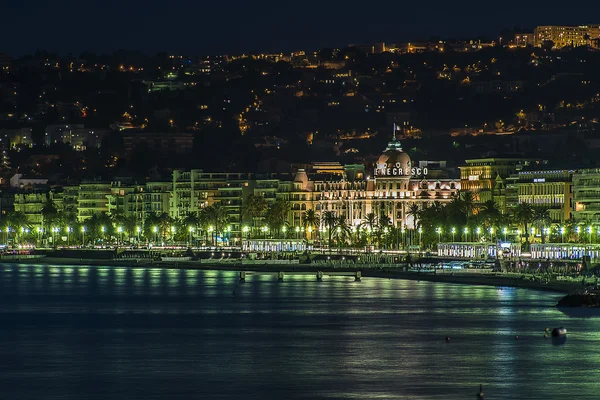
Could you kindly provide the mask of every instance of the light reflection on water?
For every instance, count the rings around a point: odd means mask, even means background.
[[[352,277],[326,277],[319,283],[313,275],[288,275],[279,283],[275,274],[248,274],[246,283],[239,283],[238,272],[31,265],[0,265],[0,382],[2,398],[89,399],[119,398],[136,399],[268,399],[472,399],[481,383],[488,399],[543,399],[596,398],[600,385],[597,374],[600,347],[600,318],[571,318],[552,307],[561,295],[527,290],[368,278],[356,283]],[[565,346],[553,346],[550,339],[543,339],[544,327],[566,326],[570,333]]]

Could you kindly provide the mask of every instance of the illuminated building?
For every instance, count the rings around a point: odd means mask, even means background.
[[[43,219],[42,214],[42,210],[48,199],[51,198],[51,192],[39,190],[32,191],[28,191],[23,193],[18,193],[14,195],[14,211],[25,215],[28,224],[41,226]]]
[[[460,167],[460,186],[462,191],[469,191],[473,193],[476,202],[481,203],[494,199],[502,212],[506,212],[505,198],[506,178],[520,170],[523,166],[528,164],[528,160],[517,158],[484,158],[478,159],[466,160],[466,165]]]
[[[224,207],[230,220],[232,231],[241,232],[241,215],[242,199],[250,192],[249,183],[249,173],[222,173],[208,172],[198,169],[194,169],[190,171],[177,170],[173,171],[171,191],[172,194],[169,207],[169,215],[174,218],[182,218],[190,214],[196,214],[203,208],[218,203]]]
[[[550,217],[553,222],[558,223],[567,221],[571,219],[573,199],[572,184],[574,171],[570,170],[541,170],[539,171],[521,171],[507,178],[506,193],[506,201],[508,210],[516,206],[521,203],[531,204],[533,206],[542,206],[548,208]]]
[[[573,216],[576,221],[583,221],[598,224],[600,223],[600,169],[586,169],[577,171],[573,176],[573,199],[574,205]]]
[[[108,196],[111,195],[111,182],[87,182],[79,184],[77,203],[77,216],[78,222],[82,222],[90,218],[95,214],[108,213],[109,209],[108,205],[109,201]]]
[[[106,129],[93,129],[85,128],[83,124],[57,124],[55,125],[48,125],[45,130],[44,144],[48,146],[54,143],[63,143],[71,145],[74,150],[79,151],[83,151],[87,148],[100,148],[103,139],[110,131]]]
[[[461,187],[458,180],[444,178],[428,179],[428,168],[413,165],[409,155],[404,152],[400,143],[394,135],[392,140],[378,160],[372,177],[366,176],[364,171],[356,170],[347,170],[342,179],[317,181],[314,182],[317,204],[315,208],[320,211],[333,211],[338,215],[343,216],[349,226],[356,226],[364,221],[367,215],[371,213],[375,214],[377,218],[388,217],[393,226],[414,227],[413,216],[409,215],[409,208],[411,204],[416,204],[420,207],[428,206],[436,202],[444,203],[451,201]]]
[[[534,39],[535,46],[542,46],[545,42],[550,41],[553,43],[553,47],[560,48],[570,46],[575,47],[589,45],[589,46],[598,47],[598,39],[600,39],[600,25],[586,25],[584,26],[539,26],[535,28],[534,33],[535,38]]]

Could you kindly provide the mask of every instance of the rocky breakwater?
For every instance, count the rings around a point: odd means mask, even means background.
[[[559,300],[557,307],[587,307],[600,308],[600,290],[586,290],[582,291],[571,293]]]

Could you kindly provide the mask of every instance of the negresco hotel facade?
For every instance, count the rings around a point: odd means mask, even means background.
[[[451,201],[460,189],[460,179],[431,178],[428,167],[413,164],[408,154],[404,152],[399,141],[394,136],[383,153],[378,159],[376,165],[371,174],[367,173],[346,173],[338,180],[316,180],[312,182],[306,180],[306,189],[314,191],[316,200],[312,206],[318,211],[331,211],[346,218],[346,223],[351,226],[355,226],[361,223],[369,213],[373,213],[379,218],[387,215],[394,226],[412,228],[414,224],[413,218],[408,211],[411,204],[417,204],[421,207],[437,201],[442,203]],[[305,180],[301,170],[296,176],[296,180]]]

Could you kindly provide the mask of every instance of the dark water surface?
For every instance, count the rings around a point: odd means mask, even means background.
[[[0,399],[474,399],[480,383],[484,385],[485,399],[591,399],[600,398],[600,318],[570,318],[554,308],[559,294],[527,290],[368,278],[356,283],[351,277],[327,277],[317,283],[314,276],[287,276],[279,283],[273,275],[249,275],[245,283],[239,283],[235,272],[26,265],[0,265]],[[559,347],[543,337],[544,328],[564,325],[569,331],[567,343]]]

